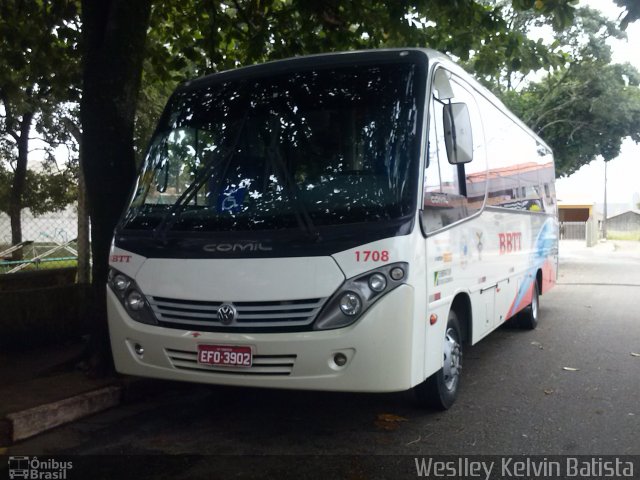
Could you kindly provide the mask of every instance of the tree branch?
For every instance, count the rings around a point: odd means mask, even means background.
[[[81,130],[78,124],[76,124],[73,120],[68,117],[62,117],[62,121],[65,126],[74,138],[79,145],[81,141],[82,134]]]
[[[578,122],[573,120],[565,119],[558,119],[560,120],[555,120],[548,123],[543,126],[538,132],[539,133],[543,131],[547,128],[551,126],[556,124],[565,123],[571,125],[575,124],[576,126],[568,136],[569,139],[573,140],[573,135],[581,128],[590,124],[587,122]]]
[[[540,124],[541,120],[549,116],[551,113],[562,110],[572,103],[573,103],[579,100],[578,95],[572,95],[569,99],[562,103],[552,108],[544,110],[535,120],[535,122],[530,123],[532,130],[536,130],[536,127]],[[544,108],[544,104],[540,104],[540,109]],[[528,120],[531,121],[531,117],[529,117]]]
[[[236,10],[243,21],[251,28],[255,29],[257,28],[245,11],[240,7],[238,0],[234,0],[231,2],[235,5]]]

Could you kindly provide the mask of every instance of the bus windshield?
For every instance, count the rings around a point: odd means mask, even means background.
[[[421,101],[424,97],[416,63],[396,61],[377,65],[332,66],[258,77],[248,77],[199,85],[180,89],[171,99],[149,148],[130,207],[124,218],[122,228],[136,230],[162,230],[175,232],[242,231],[295,228],[311,232],[325,226],[392,220],[413,214],[416,207]]]

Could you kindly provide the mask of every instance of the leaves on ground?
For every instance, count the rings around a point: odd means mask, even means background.
[[[383,413],[378,415],[375,424],[378,428],[389,431],[396,430],[401,422],[406,422],[407,420],[406,418],[392,414]]]
[[[554,390],[550,388],[542,390],[544,391],[545,395],[550,395],[555,392],[554,391]]]
[[[545,349],[544,348],[544,347],[540,342],[536,341],[532,341],[531,344],[537,347],[541,350]]]

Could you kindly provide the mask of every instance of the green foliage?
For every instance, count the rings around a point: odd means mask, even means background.
[[[229,68],[296,55],[358,49],[403,46],[426,46],[451,54],[495,89],[501,81],[505,100],[554,146],[559,160],[559,173],[567,174],[587,161],[592,153],[615,155],[620,142],[605,136],[627,133],[629,121],[635,121],[634,71],[620,65],[599,79],[589,76],[607,66],[611,58],[604,40],[623,35],[613,24],[584,9],[576,9],[577,0],[419,0],[412,2],[384,2],[367,0],[310,2],[301,0],[168,0],[154,3],[147,40],[142,85],[136,116],[135,143],[138,161],[170,93],[180,81]],[[5,161],[14,166],[17,153],[15,135],[22,114],[34,110],[34,129],[52,145],[46,152],[51,160],[55,145],[69,144],[71,158],[76,156],[77,145],[72,141],[68,122],[78,125],[75,104],[80,94],[78,1],[27,2],[0,0],[0,101],[8,114],[0,119],[0,151]],[[544,69],[554,71],[545,81],[530,86],[518,94],[510,91],[530,72]],[[599,118],[593,108],[609,104],[621,95],[630,98],[626,109]],[[532,28],[550,24],[557,33],[551,45],[529,37]],[[638,18],[636,1],[614,0],[628,11],[622,25]],[[606,92],[605,77],[620,91]],[[594,136],[595,130],[606,124],[610,128]],[[586,45],[580,35],[586,30],[589,40]],[[61,175],[54,175],[51,180],[63,182]],[[64,198],[52,191],[50,198]],[[39,177],[41,184],[54,186]],[[25,198],[25,206],[34,203]],[[583,128],[575,119],[582,118]]]
[[[147,45],[149,64],[159,79],[178,81],[195,76],[267,60],[306,54],[369,48],[413,46],[430,47],[450,54],[464,61],[480,53],[488,56],[480,64],[486,69],[504,64],[504,60],[515,62],[529,48],[529,58],[546,53],[537,42],[526,39],[522,31],[512,28],[503,2],[472,0],[420,0],[412,2],[386,2],[366,0],[310,2],[306,0],[268,0],[182,1],[170,0],[154,5]],[[514,0],[520,12],[529,12],[541,22],[552,21],[559,26],[566,26],[572,17],[575,0],[548,0],[538,12],[537,4]],[[500,46],[500,60],[490,61],[488,53]],[[544,55],[534,66],[547,66]]]
[[[260,62],[306,54],[373,48],[410,46],[429,47],[449,54],[466,63],[472,71],[497,79],[501,71],[528,73],[537,69],[554,67],[566,63],[564,54],[526,36],[526,31],[512,22],[512,11],[508,2],[473,0],[420,0],[412,2],[387,2],[367,0],[310,2],[305,0],[168,0],[154,4],[147,40],[142,89],[136,120],[136,146],[138,161],[169,94],[178,82],[217,71]],[[552,0],[542,4],[514,0],[520,15],[526,14],[539,23],[552,22],[559,28],[569,23],[576,2],[572,0]]]
[[[636,0],[613,0],[619,7],[625,8],[626,12],[621,20],[620,24],[620,28],[624,30],[627,28],[628,24],[640,19],[640,3]]]
[[[514,9],[523,11],[530,10],[534,11],[539,16],[545,17],[545,23],[551,24],[556,32],[560,32],[573,23],[574,19],[575,7],[578,3],[578,0],[513,0],[513,5]]]
[[[640,242],[640,232],[629,232],[613,231],[607,230],[607,239],[610,240],[632,241],[636,241]]]
[[[18,121],[25,112],[36,112],[46,117],[56,111],[60,103],[78,101],[80,93],[80,71],[78,46],[79,26],[74,23],[77,17],[77,3],[72,1],[40,2],[42,1],[24,2],[17,0],[1,0],[0,5],[0,101],[5,111],[0,128],[3,143],[6,147],[6,134],[16,131]],[[42,125],[45,130],[48,119],[43,117]]]
[[[79,94],[78,83],[79,77],[77,49],[78,26],[73,23],[77,15],[77,3],[72,1],[43,2],[39,1],[25,2],[17,0],[1,0],[0,5],[0,61],[2,65],[0,72],[0,83],[3,95],[15,99],[13,103],[20,110],[28,108],[29,99],[36,98],[40,100],[51,98],[70,100],[77,99]]]
[[[27,170],[29,147],[34,128],[44,142],[44,157],[48,164],[54,161],[54,150],[61,145],[68,145],[70,158],[74,157],[77,147],[72,141],[66,121],[75,119],[73,104],[80,99],[80,69],[78,11],[78,2],[68,0],[27,2],[16,0],[0,0],[0,128],[0,173],[2,181],[2,210],[16,216],[22,207],[29,206],[36,214],[51,209],[61,208],[69,202],[69,182],[72,172],[62,173],[48,172],[47,167],[37,173]],[[20,232],[14,232],[16,238],[20,236]]]
[[[46,167],[40,171],[27,170],[26,186],[23,198],[23,208],[28,208],[34,216],[62,210],[77,198],[77,180],[71,168],[55,172],[51,167]],[[9,213],[11,186],[13,182],[14,173],[0,165],[0,212]]]

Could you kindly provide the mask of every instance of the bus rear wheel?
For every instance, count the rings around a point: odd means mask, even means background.
[[[451,310],[449,315],[445,333],[443,349],[444,359],[443,367],[437,372],[415,387],[414,391],[419,403],[423,406],[443,410],[449,409],[454,403],[458,393],[462,366],[462,339],[461,330],[457,315],[455,311]]]
[[[519,320],[519,324],[522,329],[532,330],[536,328],[538,324],[539,303],[539,299],[538,286],[536,281],[533,285],[533,290],[531,304],[528,306],[521,312]]]

